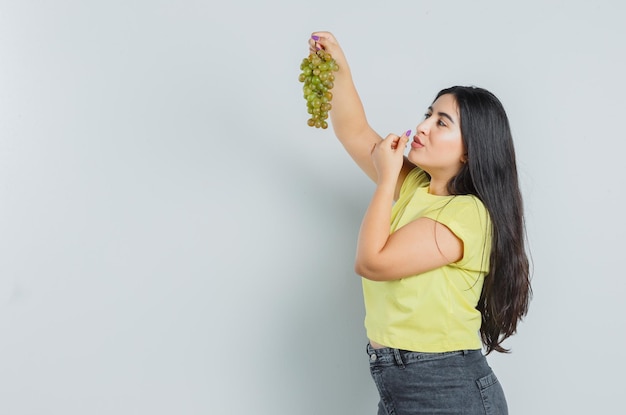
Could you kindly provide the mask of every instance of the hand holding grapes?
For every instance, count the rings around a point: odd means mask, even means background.
[[[344,54],[335,37],[329,32],[313,32],[309,41],[309,51],[314,54],[318,49],[323,49],[333,57],[340,67],[345,67],[346,62]]]
[[[320,34],[313,34],[309,42],[309,56],[304,58],[300,66],[301,72],[298,80],[303,83],[303,93],[304,97],[307,102],[307,112],[311,115],[307,122],[308,126],[325,129],[328,128],[328,123],[329,111],[333,108],[331,103],[333,96],[331,90],[334,86],[335,77],[334,72],[338,71],[340,67],[330,52],[326,49],[326,45],[330,46],[330,50],[340,51],[340,50],[333,36],[326,32],[319,32]]]

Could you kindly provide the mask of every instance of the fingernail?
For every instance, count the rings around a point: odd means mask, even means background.
[[[311,37],[314,41],[318,41],[319,40],[319,36],[313,35]]]
[[[405,135],[408,137],[410,136],[411,132],[411,130],[407,130],[409,131],[406,131]]]

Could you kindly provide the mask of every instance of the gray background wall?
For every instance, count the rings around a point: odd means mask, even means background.
[[[358,227],[373,188],[336,141],[331,131],[309,129],[297,74],[312,30],[332,30],[343,44],[372,125],[382,134],[413,129],[438,90],[454,84],[475,84],[492,90],[506,105],[516,142],[534,270],[534,298],[530,314],[507,344],[514,353],[488,357],[506,390],[511,414],[612,414],[622,410],[625,335],[624,312],[624,152],[626,6],[621,1],[421,1],[417,2],[251,1],[214,2],[183,0],[61,1],[1,0],[0,7],[0,414],[375,414],[376,392],[368,374],[360,283],[352,268]]]

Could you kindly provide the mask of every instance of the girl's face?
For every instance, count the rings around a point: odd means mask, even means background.
[[[449,179],[458,173],[465,159],[460,126],[460,119],[455,97],[450,94],[444,94],[436,100],[426,113],[424,121],[417,126],[416,133],[410,145],[410,150],[407,156],[410,161],[420,167],[431,175]]]

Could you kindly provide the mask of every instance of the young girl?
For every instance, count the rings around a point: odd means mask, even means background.
[[[367,348],[372,376],[380,393],[378,414],[507,414],[507,405],[503,390],[481,350],[506,352],[501,343],[515,333],[518,321],[526,314],[531,294],[528,260],[525,247],[523,214],[517,174],[514,147],[506,114],[498,98],[482,88],[456,86],[439,92],[412,136],[410,130],[400,135],[390,134],[383,139],[369,125],[344,54],[335,37],[330,32],[314,32],[309,41],[310,52],[322,49],[331,54],[339,66],[335,76],[330,117],[334,132],[353,159],[377,185],[363,220],[358,239],[355,270],[362,278],[366,312],[365,325],[369,341]]]

